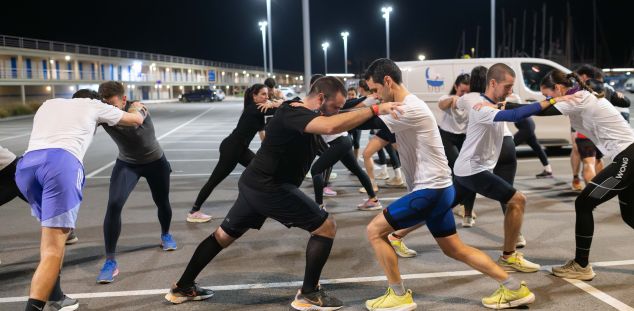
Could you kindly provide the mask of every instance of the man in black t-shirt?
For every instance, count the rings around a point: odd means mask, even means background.
[[[199,245],[180,279],[165,297],[171,303],[180,303],[190,300],[202,300],[213,296],[213,292],[197,286],[194,281],[197,276],[217,254],[250,229],[259,229],[267,218],[272,218],[286,226],[302,228],[311,234],[306,251],[306,266],[303,284],[291,305],[295,310],[336,310],[343,306],[341,301],[326,294],[318,284],[320,275],[330,253],[336,230],[334,219],[298,188],[309,169],[319,147],[319,135],[339,133],[356,127],[379,114],[397,113],[399,104],[386,103],[341,114],[337,114],[345,102],[346,91],[341,81],[332,77],[325,77],[315,81],[304,101],[289,101],[281,105],[267,126],[267,135],[255,157],[242,175],[238,184],[239,192],[238,197],[219,228]]]

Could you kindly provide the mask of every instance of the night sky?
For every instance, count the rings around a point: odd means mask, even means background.
[[[49,1],[45,3],[8,0],[15,9],[0,11],[0,34],[11,35],[191,57],[251,65],[262,66],[261,34],[257,22],[266,19],[266,0],[146,1]],[[480,42],[477,53],[482,56],[489,56],[489,0],[456,0],[452,1],[428,0],[311,0],[311,46],[313,72],[323,72],[323,54],[321,43],[327,39],[331,46],[328,53],[329,72],[343,72],[343,43],[339,33],[344,30],[351,32],[348,43],[349,72],[359,72],[374,59],[385,56],[385,24],[380,11],[381,6],[389,4],[394,8],[391,18],[391,55],[394,60],[413,60],[422,52],[429,59],[454,58],[457,54],[462,31],[466,31],[467,49],[475,45],[476,29],[480,24]],[[611,67],[631,66],[634,43],[630,19],[634,16],[634,0],[598,0],[600,66]],[[272,16],[274,55],[274,68],[298,71],[303,71],[301,0],[272,0]],[[502,29],[502,8],[508,24],[514,16],[517,20],[516,48],[521,46],[522,12],[527,11],[526,51],[532,51],[532,20],[534,11],[539,12],[537,47],[541,46],[541,0],[497,0],[497,36],[501,41]],[[592,0],[570,0],[574,26],[574,39],[575,59],[582,54],[592,58]],[[565,14],[566,1],[547,1],[547,16],[554,16],[554,37],[559,38]]]

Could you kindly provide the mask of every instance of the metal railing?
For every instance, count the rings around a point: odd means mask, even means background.
[[[233,69],[257,71],[264,71],[263,67],[243,65],[231,63],[206,60],[176,56],[118,49],[53,41],[4,35],[0,35],[0,47],[7,47],[29,49],[67,53],[71,53],[98,56],[123,58],[174,63]],[[298,75],[300,73],[279,71],[276,73],[288,73]]]

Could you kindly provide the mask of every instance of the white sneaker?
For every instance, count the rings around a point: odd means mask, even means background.
[[[200,211],[197,211],[193,213],[188,213],[188,214],[186,221],[192,223],[202,223],[210,221],[212,218],[212,216],[206,214]]]
[[[397,188],[404,188],[405,186],[405,184],[402,178],[396,177],[394,177],[386,181],[385,185],[386,187]]]
[[[308,179],[312,179],[312,176],[310,171],[306,174],[305,178]]]
[[[379,191],[379,189],[378,185],[374,184],[373,185],[373,189],[375,193]],[[367,193],[366,189],[363,187],[362,187],[357,190],[361,193]]]
[[[389,179],[389,174],[385,171],[382,170],[380,173],[376,174],[375,175],[375,179],[381,180],[385,180]]]
[[[333,180],[336,179],[338,175],[336,174],[338,173],[332,172],[331,171],[329,178],[331,179],[329,180]]]
[[[468,228],[473,227],[473,226],[475,223],[475,221],[472,216],[465,216],[464,218],[463,216],[462,227]]]
[[[520,236],[519,234],[516,244],[516,248],[524,248],[527,244],[527,242],[523,235],[520,232]]]
[[[454,208],[453,209],[453,214],[460,217],[464,217],[465,213],[465,208],[463,204],[460,204]],[[477,215],[475,211],[476,210],[472,210],[472,215],[473,219],[477,219]]]

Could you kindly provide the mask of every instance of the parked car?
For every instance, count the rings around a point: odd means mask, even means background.
[[[191,92],[179,95],[179,100],[183,102],[201,101],[206,102],[220,101],[224,99],[225,95],[221,90],[203,89],[199,89]]]
[[[279,89],[288,101],[289,100],[299,96],[298,95],[293,88],[289,87],[280,87]]]
[[[634,93],[634,78],[630,78],[625,82],[624,87],[624,89],[629,92],[632,93]]]
[[[557,69],[569,74],[569,69],[549,60],[536,58],[478,58],[474,59],[458,59],[414,61],[398,62],[397,64],[403,72],[403,81],[409,91],[426,102],[438,120],[442,116],[437,104],[439,97],[448,94],[456,77],[462,73],[470,73],[471,69],[479,65],[487,67],[499,62],[509,65],[517,75],[513,89],[515,94],[524,102],[534,102],[545,98],[540,91],[540,81],[550,70]],[[534,118],[536,125],[536,135],[542,145],[549,147],[558,147],[570,145],[570,124],[566,116],[553,116],[551,117],[538,117]],[[515,128],[510,123],[509,128],[515,133]]]

